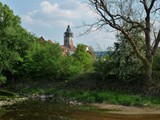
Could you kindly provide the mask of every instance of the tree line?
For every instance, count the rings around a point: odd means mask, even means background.
[[[139,89],[146,92],[151,91],[155,93],[160,93],[160,69],[159,65],[160,57],[160,51],[157,45],[159,42],[159,32],[155,37],[155,42],[153,42],[153,46],[149,45],[148,47],[148,42],[151,43],[151,38],[148,39],[147,34],[151,34],[149,31],[144,31],[145,27],[148,30],[148,22],[144,20],[140,21],[131,17],[134,12],[131,8],[135,5],[135,0],[124,2],[126,6],[129,5],[130,12],[128,13],[123,13],[125,11],[122,5],[120,3],[123,1],[113,2],[109,2],[102,0],[90,0],[92,7],[95,7],[95,9],[100,16],[99,19],[99,23],[100,27],[107,25],[121,32],[116,35],[117,41],[111,51],[107,55],[94,59],[90,54],[86,52],[85,46],[81,44],[77,46],[75,53],[71,55],[63,56],[61,46],[57,43],[52,44],[52,43],[45,41],[41,41],[41,39],[24,29],[21,25],[21,21],[19,17],[14,15],[13,11],[6,5],[0,4],[0,72],[0,85],[4,85],[4,83],[13,82],[20,82],[30,80],[30,81],[45,80],[60,81],[71,80],[76,80],[76,77],[83,76],[84,74],[89,76],[88,79],[97,79],[97,81],[105,81],[111,86],[114,82],[118,84],[113,88],[115,89],[120,86],[121,83],[129,85],[134,89]],[[107,5],[113,5],[113,4],[117,5],[123,14],[119,14],[115,15],[110,10],[111,8]],[[154,0],[149,4],[148,2],[146,8],[146,12],[149,14],[151,10],[155,1]],[[141,4],[145,6],[146,1],[141,1]],[[114,7],[113,12],[116,13],[115,9]],[[90,27],[92,27],[98,24],[94,24]],[[141,27],[142,25],[144,28],[143,30]],[[128,18],[124,15],[127,14]],[[123,84],[122,85],[123,90]]]
[[[13,11],[6,5],[0,4],[0,59],[0,84],[4,84],[6,82],[11,82],[9,81],[16,82],[14,81],[36,80],[40,79],[47,80],[67,80],[73,76],[74,74],[75,76],[86,72],[88,72],[92,70],[92,64],[93,58],[87,53],[85,49],[86,49],[84,45],[81,44],[77,46],[77,48],[74,54],[72,55],[67,55],[65,58],[62,54],[62,51],[61,46],[57,43],[52,44],[52,43],[45,41],[41,41],[41,39],[26,30],[21,26],[21,22],[20,17],[14,15]]]

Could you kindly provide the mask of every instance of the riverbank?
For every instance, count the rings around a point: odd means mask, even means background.
[[[160,114],[160,107],[135,107],[131,106],[115,105],[111,104],[97,103],[93,103],[89,105],[105,111],[106,110],[109,112],[107,113],[118,114],[123,114],[130,115],[137,114],[135,115],[141,114],[139,115],[146,114]]]
[[[160,97],[158,96],[152,96],[140,94],[136,94],[128,92],[123,92],[104,89],[80,89],[76,88],[71,85],[68,86],[68,82],[55,82],[49,81],[45,82],[39,81],[41,82],[37,82],[18,84],[10,84],[5,86],[4,90],[0,90],[2,91],[0,92],[3,93],[2,100],[6,100],[3,98],[8,98],[4,96],[8,96],[12,98],[11,99],[16,97],[17,96],[20,98],[27,98],[35,100],[40,100],[44,101],[46,100],[57,101],[69,104],[73,104],[77,105],[82,103],[87,104],[94,104],[92,103],[100,104],[100,108],[102,103],[103,106],[108,105],[114,105],[116,106],[121,105],[127,107],[131,106],[129,107],[148,108],[154,108],[156,109],[160,107]],[[11,92],[4,92],[5,91],[13,91]],[[0,94],[0,98],[1,98],[2,93]],[[155,111],[157,110],[152,110]]]
[[[0,89],[0,108],[4,106],[8,106],[18,103],[28,100],[28,97],[20,96],[20,95],[13,92],[12,92],[5,90]]]
[[[95,107],[93,108],[98,109],[103,111],[107,111],[108,113],[117,114],[126,114],[130,115],[135,114],[160,114],[160,107],[157,106],[153,107],[143,107],[145,106],[141,107],[130,106],[118,105],[113,104],[97,103],[86,103],[75,101],[69,101],[66,103],[64,103],[69,105],[72,106],[84,106]],[[26,97],[27,98],[17,98],[5,100],[0,100],[0,109],[5,106],[9,106],[15,104],[29,100],[32,100],[30,99]],[[44,97],[46,95],[42,95],[43,97],[44,98],[38,98],[40,102],[41,101],[45,101],[45,98],[46,98],[47,101],[47,97]],[[36,99],[31,99],[34,100]]]
[[[49,95],[31,94],[26,95],[26,97],[22,96],[17,97],[19,98],[13,98],[15,97],[0,100],[0,108],[2,108],[4,106],[8,106],[22,102],[29,100],[38,101],[50,101],[61,102],[67,104],[71,106],[83,106],[81,107],[86,106],[96,109],[98,109],[101,111],[107,111],[107,113],[116,114],[124,114],[128,115],[137,114],[160,114],[160,106],[159,102],[160,102],[158,98],[151,98],[142,96],[134,95],[129,95],[115,92],[105,91],[91,91],[73,90],[55,90],[54,93],[50,91],[51,94]]]
[[[47,119],[54,120],[99,120],[159,120],[160,116],[160,114],[129,114],[113,113],[119,110],[107,109],[103,109],[99,108],[96,106],[91,106],[91,104],[73,105],[67,105],[62,103],[58,103],[50,101],[26,101],[21,103],[6,107],[0,110],[0,119],[3,120],[29,120],[27,119],[36,120],[49,120]]]
[[[0,101],[4,101],[2,102],[0,102],[4,104],[6,100],[6,103],[9,102],[8,104],[12,103],[13,100],[13,102],[22,98],[34,100],[38,100],[47,101],[45,100],[53,101],[57,101],[69,104],[75,104],[75,105],[80,103],[89,104],[95,103],[100,104],[105,104],[122,105],[127,107],[129,106],[134,107],[132,106],[139,107],[144,107],[155,108],[159,107],[160,109],[160,98],[155,96],[150,96],[138,95],[123,93],[111,91],[93,90],[80,90],[72,89],[68,90],[51,88],[49,89],[41,90],[39,91],[43,91],[43,94],[35,90],[34,93],[30,93],[29,91],[20,95],[17,95],[14,98],[13,96],[8,98],[7,96],[5,100],[3,95],[2,98],[4,99],[0,99]],[[32,89],[31,91],[33,91]],[[18,96],[18,98],[16,97]]]
[[[11,98],[13,99],[0,100],[0,110],[1,108],[1,107],[8,106],[18,103],[28,100],[28,98]]]

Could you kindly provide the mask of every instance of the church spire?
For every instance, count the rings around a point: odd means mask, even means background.
[[[68,25],[65,33],[64,34],[64,46],[68,48],[72,48],[74,46],[73,41],[73,34],[71,30],[70,25]]]
[[[68,25],[65,33],[64,32],[64,36],[71,37],[73,37],[73,33],[71,31],[70,25]]]
[[[67,27],[67,28],[66,32],[71,33],[71,29],[69,24]]]

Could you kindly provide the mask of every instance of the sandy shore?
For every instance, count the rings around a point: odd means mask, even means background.
[[[119,105],[105,104],[101,104],[93,103],[95,104],[91,104],[91,106],[97,107],[97,108],[106,110],[108,113],[123,114],[160,114],[160,107],[137,107],[127,106]]]

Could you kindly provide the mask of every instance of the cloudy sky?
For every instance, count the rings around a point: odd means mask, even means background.
[[[86,44],[93,47],[96,50],[100,50],[100,48],[104,50],[113,45],[115,38],[113,33],[107,32],[104,30],[99,31],[95,32],[92,32],[86,35],[80,36],[80,34],[84,32],[86,28],[84,27],[80,27],[78,26],[82,26],[84,22],[87,23],[92,23],[96,20],[94,16],[96,16],[95,15],[89,7],[87,3],[87,0],[0,0],[3,4],[6,4],[15,12],[13,13],[21,17],[22,22],[22,26],[29,31],[33,33],[38,37],[42,36],[46,39],[50,39],[61,44],[63,44],[63,35],[66,30],[67,25],[70,24],[72,32],[74,33],[74,41],[75,45],[79,44],[80,43]]]

